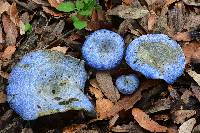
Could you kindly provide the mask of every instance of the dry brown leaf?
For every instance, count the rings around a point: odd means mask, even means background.
[[[200,46],[199,49],[198,47],[194,53],[193,52],[191,59],[192,57],[192,61],[196,63],[200,63]],[[200,45],[200,43],[197,44]]]
[[[140,126],[147,130],[151,132],[167,132],[167,127],[159,125],[158,123],[152,120],[151,119],[147,114],[140,109],[138,108],[133,108],[132,111],[132,115],[133,115],[135,120],[139,123]]]
[[[64,16],[60,13],[57,13],[44,6],[42,7],[44,11],[45,12],[55,17],[60,17]]]
[[[2,26],[0,24],[0,43],[5,43],[5,36],[2,30]],[[1,44],[1,46],[2,46],[2,45]]]
[[[164,98],[166,99],[160,99],[154,103],[148,111],[148,113],[153,113],[158,112],[164,110],[170,109],[171,105],[171,100],[168,98]]]
[[[131,5],[132,4],[134,0],[122,0],[123,3],[127,5]]]
[[[69,47],[66,47],[62,46],[64,47],[58,46],[51,48],[51,50],[55,50],[61,52],[65,54],[67,52],[68,48]]]
[[[96,100],[96,107],[97,117],[100,119],[104,119],[107,114],[107,112],[109,112],[111,108],[112,108],[114,104],[108,99],[102,98],[100,98]]]
[[[153,30],[154,26],[155,25],[157,21],[157,17],[156,13],[152,10],[151,10],[149,15],[148,18],[148,29],[149,31]]]
[[[56,7],[64,0],[48,0],[49,4],[50,2],[51,7],[57,8]]]
[[[8,79],[9,75],[7,72],[0,71],[0,76],[6,79]]]
[[[34,133],[32,128],[23,128],[21,132],[22,133]]]
[[[130,123],[126,125],[127,124],[119,125],[121,126],[117,125],[117,126],[112,128],[112,131],[115,132],[117,132],[124,133],[122,132],[127,133],[145,133],[139,126],[132,122],[130,122]]]
[[[9,10],[8,11],[9,17],[10,15],[10,20],[17,26],[19,27],[19,23],[20,19],[18,13],[17,7],[15,2],[13,3],[11,4],[13,5],[11,5]]]
[[[120,95],[117,89],[113,84],[112,78],[110,74],[108,73],[110,72],[97,72],[96,75],[96,79],[98,83],[101,90],[107,98],[113,102],[117,102],[119,100],[120,96]]]
[[[195,0],[183,0],[185,4],[195,6],[200,6],[200,2]]]
[[[0,93],[0,103],[5,103],[7,98],[6,99],[6,95],[2,90]]]
[[[182,124],[179,128],[178,132],[181,133],[191,133],[193,128],[196,123],[196,119],[194,118],[192,118],[188,120]]]
[[[197,74],[194,70],[193,72],[190,68],[188,71],[187,69],[187,73],[196,81],[199,86],[200,86],[200,74]]]
[[[149,12],[146,8],[142,7],[137,7],[139,8],[135,7],[128,6],[122,5],[120,5],[116,7],[111,10],[110,10],[106,13],[109,15],[117,15],[122,18],[127,19],[138,19],[144,17]]]
[[[199,86],[191,85],[192,91],[195,96],[198,100],[200,103],[200,87]]]
[[[112,23],[110,22],[108,22],[104,21],[106,22],[102,21],[89,21],[87,24],[86,30],[91,31],[93,31],[99,29],[104,28],[108,29],[112,27]]]
[[[49,6],[49,3],[44,0],[31,0],[34,2],[40,5],[47,6]]]
[[[103,97],[103,96],[102,92],[98,89],[94,87],[91,87],[90,85],[89,89],[90,93],[94,95],[95,95],[96,99],[104,98]]]
[[[125,111],[132,108],[136,102],[137,103],[140,100],[142,96],[141,93],[142,91],[151,88],[149,87],[154,87],[159,85],[161,83],[157,80],[146,80],[148,81],[144,81],[136,92],[129,96],[126,96],[124,97],[116,103],[115,104],[110,110],[105,117],[106,118],[108,118],[114,116],[120,112],[120,111],[125,110]]]
[[[153,120],[158,121],[158,120],[161,121],[166,121],[170,119],[169,115],[161,114],[157,114],[159,115],[154,115],[153,118]]]
[[[185,122],[185,120],[191,117],[196,114],[196,111],[194,110],[177,110],[173,113],[175,116],[175,118],[174,123],[179,124],[181,124]]]
[[[187,91],[184,91],[181,97],[181,100],[186,104],[190,103],[189,102],[189,97],[191,97],[193,95],[191,91],[189,90],[185,90]]]
[[[179,32],[177,33],[173,36],[173,38],[174,40],[179,41],[191,41],[191,37],[189,33],[187,32]]]
[[[6,34],[6,42],[9,46],[10,45],[16,44],[16,38],[18,37],[18,33],[17,28],[15,25],[10,19],[7,15],[3,15],[2,17],[3,27]]]
[[[190,63],[193,56],[193,55],[198,47],[200,47],[200,44],[196,42],[192,42],[188,44],[185,44],[183,47],[183,51],[186,58],[186,64]]]
[[[9,10],[10,6],[11,6],[8,2],[0,1],[0,15],[5,12]]]
[[[90,84],[92,87],[100,89],[100,88],[96,79],[91,79],[90,82]]]
[[[116,122],[119,118],[119,114],[117,114],[109,120],[109,128],[112,128],[115,124]]]
[[[86,124],[74,124],[70,125],[66,127],[65,126],[62,132],[63,133],[75,133],[79,131],[87,126]]]
[[[11,59],[12,56],[16,49],[16,46],[15,45],[11,45],[7,47],[4,51],[2,55],[3,60],[4,59],[8,59],[7,60]]]
[[[199,27],[200,14],[196,15],[195,13],[190,13],[188,17],[186,18],[186,22],[184,26],[184,28],[188,30],[189,31],[196,29],[198,27]]]

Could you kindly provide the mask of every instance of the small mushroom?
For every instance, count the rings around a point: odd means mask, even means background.
[[[94,32],[90,35],[87,38],[83,45],[82,49],[82,53],[83,57],[88,65],[98,70],[109,70],[114,68],[121,63],[124,54],[124,50],[125,46],[123,38],[118,34],[112,31],[104,29],[102,29]]]
[[[149,35],[144,35],[137,38],[130,43],[126,51],[126,55],[125,59],[127,63],[132,69],[140,72],[146,76],[147,78],[158,79],[162,79],[166,81],[167,83],[171,84],[176,81],[177,78],[182,75],[185,67],[185,57],[183,52],[179,44],[176,42],[170,39],[167,35],[161,34],[147,34]]]
[[[57,51],[43,50],[37,50],[39,51],[32,52],[24,56],[18,64],[13,68],[8,81],[9,83],[7,90],[8,99],[7,100],[11,108],[17,112],[24,120],[33,120],[38,118],[38,117],[56,113],[59,112],[64,112],[68,110],[85,110],[92,114],[96,113],[92,104],[87,97],[83,92],[84,87],[87,79],[87,74],[84,67],[84,62],[78,59],[74,58],[70,56],[66,56],[62,53]]]
[[[138,88],[139,84],[139,80],[137,76],[133,74],[129,74],[131,75],[123,75],[119,76],[116,80],[116,83],[115,83],[118,89],[121,93],[126,95],[131,94]]]

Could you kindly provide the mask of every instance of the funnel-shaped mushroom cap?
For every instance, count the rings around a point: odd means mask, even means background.
[[[139,80],[136,75],[132,74],[128,75],[123,75],[119,76],[116,80],[116,85],[119,91],[124,94],[126,95],[131,94],[138,88],[139,84]]]
[[[32,52],[24,56],[20,62],[14,67],[10,75],[9,80],[9,84],[7,88],[8,101],[10,105],[23,119],[28,120],[32,120],[37,118],[41,116],[47,115],[59,112],[64,112],[68,110],[80,110],[82,109],[87,111],[90,113],[95,113],[94,108],[89,100],[82,91],[84,88],[87,77],[87,74],[84,67],[84,62],[70,56],[66,56],[62,53],[55,51],[44,50],[40,50],[35,52]]]
[[[82,53],[83,57],[86,61],[87,64],[96,69],[101,70],[108,70],[114,68],[121,63],[121,61],[123,57],[125,44],[123,38],[118,34],[112,31],[106,30],[107,29],[102,29],[94,32],[90,35],[87,38],[83,45],[82,49]]]
[[[185,66],[185,57],[183,52],[179,44],[176,42],[170,39],[167,35],[161,34],[147,34],[149,35],[144,35],[132,41],[129,45],[126,51],[126,56],[125,58],[127,63],[132,69],[140,72],[144,74],[147,78],[158,79],[162,79],[166,81],[167,83],[171,84],[180,76],[181,76],[184,70]]]

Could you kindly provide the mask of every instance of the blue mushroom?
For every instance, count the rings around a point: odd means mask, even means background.
[[[119,76],[116,80],[116,86],[121,93],[126,95],[131,94],[138,88],[139,84],[139,80],[136,75],[132,74],[128,75],[123,75]]]
[[[92,114],[96,113],[92,104],[86,95],[84,95],[83,91],[87,77],[88,77],[84,67],[84,62],[78,59],[74,58],[70,56],[66,56],[61,52],[46,50],[37,50],[39,51],[32,52],[24,56],[18,64],[13,68],[8,81],[9,83],[7,90],[8,101],[11,108],[15,110],[24,120],[33,120],[38,118],[38,117],[56,113],[59,112],[64,112],[68,110],[85,110]]]
[[[87,38],[83,45],[82,49],[82,53],[83,57],[90,66],[98,70],[109,70],[116,67],[118,65],[119,65],[123,57],[125,46],[123,38],[118,34],[112,31],[104,29],[102,29],[94,32],[90,35]]]
[[[184,70],[185,66],[185,57],[183,52],[179,44],[176,42],[170,39],[167,35],[161,34],[147,34],[149,35],[144,35],[132,41],[129,45],[126,51],[126,55],[125,59],[127,63],[132,69],[140,72],[144,74],[147,78],[158,79],[162,79],[166,81],[167,83],[171,84],[180,76],[181,76]]]

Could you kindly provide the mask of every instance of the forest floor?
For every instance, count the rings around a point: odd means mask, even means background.
[[[187,133],[200,133],[200,73],[200,34],[200,0],[99,0],[95,1],[95,5],[83,5],[91,0],[72,0],[71,2],[76,3],[76,9],[57,7],[65,0],[27,0],[26,2],[22,0],[0,0],[0,133],[66,133],[96,133],[119,132],[142,133],[150,132]],[[186,66],[183,74],[174,84],[170,85],[161,80],[146,79],[142,74],[134,71],[125,63],[113,70],[104,72],[94,70],[88,66],[85,67],[90,73],[90,78],[87,82],[84,93],[88,95],[91,101],[94,103],[97,114],[96,118],[89,117],[82,111],[68,111],[64,113],[45,116],[32,121],[25,121],[13,110],[9,106],[6,100],[6,88],[8,84],[9,75],[13,67],[26,53],[41,49],[51,49],[60,51],[67,55],[82,59],[80,50],[85,39],[88,35],[98,29],[108,29],[118,33],[125,39],[126,46],[133,40],[141,35],[158,33],[165,34],[179,43],[182,48],[186,58]],[[136,92],[128,96],[117,92],[118,95],[117,102],[112,99],[116,92],[111,90],[115,90],[115,79],[120,75],[134,73],[138,75],[140,79],[140,87]],[[77,17],[74,21],[72,16]]]

